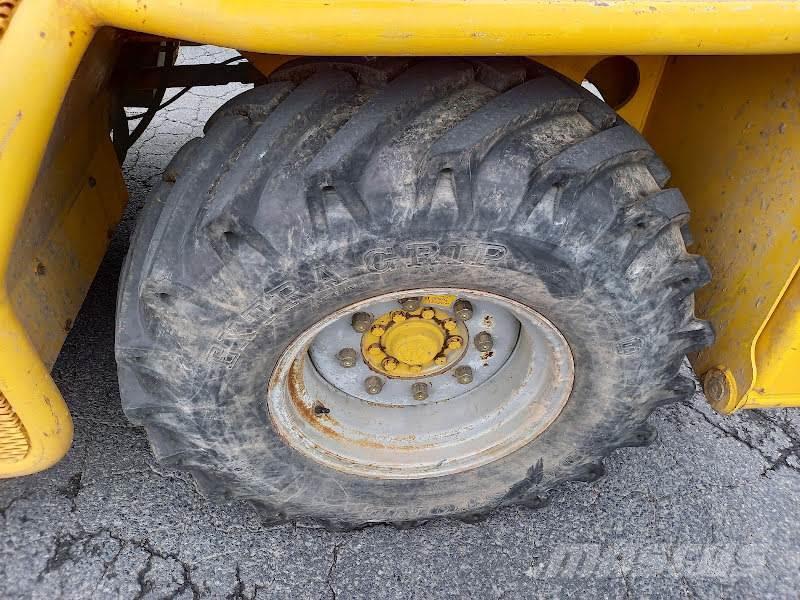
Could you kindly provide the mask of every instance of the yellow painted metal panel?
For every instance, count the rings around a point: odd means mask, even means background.
[[[8,266],[28,201],[50,133],[73,74],[94,32],[84,13],[60,2],[21,2],[13,16],[13,20],[0,41],[0,64],[4,65],[0,111],[0,181],[2,185],[0,204],[0,343],[0,391],[25,427],[30,447],[24,458],[3,466],[2,476],[20,475],[38,471],[57,462],[69,448],[72,436],[72,423],[66,406],[34,344],[17,316],[8,294]]]
[[[666,60],[666,56],[629,56],[638,65],[640,79],[638,88],[634,96],[624,105],[618,109],[619,114],[630,124],[638,130],[642,131],[646,122],[649,111],[658,87]],[[545,57],[531,57],[579,83],[582,82],[592,67],[605,58],[604,56],[543,56]]]
[[[681,188],[692,210],[692,229],[698,242],[693,250],[709,259],[714,281],[697,293],[697,312],[712,321],[718,336],[715,345],[694,357],[694,364],[699,374],[714,368],[731,374],[736,386],[713,385],[722,397],[709,399],[724,413],[743,407],[800,405],[800,373],[797,271],[800,260],[800,55],[765,57],[677,57],[670,60],[644,132],[673,172],[673,184]]]
[[[118,0],[84,0],[100,23],[143,32],[266,53],[325,55],[464,55],[507,54],[511,55],[732,53],[800,52],[800,4],[794,0],[608,0],[377,0],[210,0],[205,2]]]

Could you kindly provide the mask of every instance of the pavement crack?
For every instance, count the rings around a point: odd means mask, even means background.
[[[334,545],[332,553],[331,562],[327,573],[325,582],[327,585],[331,595],[331,600],[336,600],[337,596],[333,583],[334,575],[334,571],[338,561],[339,553],[340,549],[344,542],[339,542]]]
[[[758,453],[768,466],[759,474],[764,477],[770,472],[776,471],[780,468],[786,468],[800,472],[800,466],[796,466],[790,463],[788,459],[800,457],[800,440],[788,421],[778,421],[759,414],[753,415],[757,420],[766,421],[769,427],[776,427],[791,441],[791,445],[777,450],[779,456],[775,457],[736,431],[725,427],[711,419],[707,414],[692,404],[685,402],[683,404],[699,415],[708,423],[727,437],[734,439],[748,448]]]

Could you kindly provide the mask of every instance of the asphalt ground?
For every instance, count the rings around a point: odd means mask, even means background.
[[[114,305],[118,277],[134,221],[149,188],[179,146],[200,133],[208,115],[242,86],[194,89],[159,116],[129,155],[124,171],[131,193],[131,202],[53,372],[75,421],[75,441],[69,455],[54,468],[33,476],[0,482],[0,598],[479,598],[594,597],[611,598],[798,598],[800,591],[800,410],[750,411],[723,418],[713,412],[701,396],[658,410],[651,418],[660,438],[648,448],[621,449],[606,461],[607,477],[593,484],[573,483],[554,491],[543,509],[504,509],[473,525],[445,519],[405,531],[379,525],[351,533],[333,533],[303,525],[264,526],[246,503],[211,504],[198,494],[188,476],[155,464],[142,429],[129,425],[121,411],[113,352]],[[183,62],[220,61],[232,55],[229,51],[205,47],[183,50]]]

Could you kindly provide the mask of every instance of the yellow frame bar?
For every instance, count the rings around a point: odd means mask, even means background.
[[[509,55],[738,53],[779,53],[800,51],[800,3],[793,0],[606,0],[379,0],[295,0],[291,2],[272,0],[211,0],[207,2],[115,0],[87,0],[100,24],[263,53],[325,55],[347,54],[364,55],[483,55],[499,53]]]
[[[201,2],[174,0],[27,0],[20,3],[0,41],[0,64],[4,65],[0,111],[0,331],[0,389],[23,422],[29,424],[30,452],[7,476],[38,471],[56,462],[70,446],[72,427],[67,407],[10,303],[7,276],[10,257],[48,139],[71,78],[98,26],[108,26],[265,53],[324,55],[470,55],[493,54],[520,55],[759,53],[800,53],[800,3],[793,0],[728,0],[721,2],[694,0],[487,0],[212,0]]]

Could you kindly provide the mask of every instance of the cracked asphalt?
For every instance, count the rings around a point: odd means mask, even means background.
[[[156,119],[124,164],[132,201],[53,372],[76,422],[73,449],[59,465],[38,475],[0,482],[2,533],[0,544],[0,598],[350,598],[713,597],[799,598],[800,581],[800,411],[744,412],[725,419],[710,410],[701,396],[657,411],[651,419],[661,435],[651,447],[619,450],[606,463],[607,477],[592,484],[572,483],[557,490],[542,510],[505,509],[474,525],[444,520],[405,531],[381,525],[350,533],[334,533],[294,524],[267,529],[246,503],[215,505],[203,500],[186,475],[158,466],[153,460],[143,431],[127,423],[120,408],[113,351],[114,306],[117,281],[132,226],[148,189],[179,145],[200,133],[206,117],[242,86],[194,89]],[[220,61],[231,56],[231,51],[203,47],[183,49],[182,62]]]

